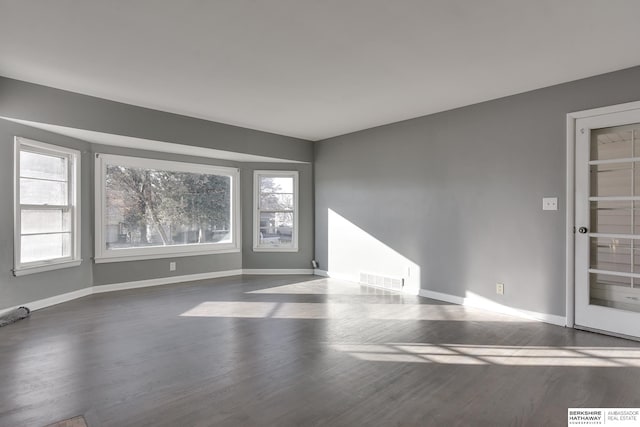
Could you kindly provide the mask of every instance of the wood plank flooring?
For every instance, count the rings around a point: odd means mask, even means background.
[[[83,414],[89,426],[448,426],[567,425],[567,407],[640,407],[640,345],[635,342],[519,319],[417,297],[397,295],[331,279],[308,276],[241,276],[95,295],[34,312],[30,318],[0,329],[0,426],[42,426]]]

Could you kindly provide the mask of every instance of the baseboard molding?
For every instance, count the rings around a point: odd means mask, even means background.
[[[51,306],[66,302],[86,296],[91,295],[93,291],[92,287],[85,288],[70,292],[39,300],[7,308],[0,309],[0,315],[22,306],[28,307],[32,311],[37,310]]]
[[[202,280],[225,277],[235,276],[243,274],[243,270],[238,269],[236,270],[231,270],[187,275],[175,276],[137,281],[126,282],[122,283],[103,285],[98,285],[93,287],[93,293],[96,294],[122,290],[165,285]]]
[[[420,289],[419,294],[420,296],[441,301],[482,309],[489,311],[543,322],[560,326],[566,326],[566,317],[555,315],[519,309],[514,308],[497,303],[481,297],[462,297],[433,291]]]
[[[318,276],[325,277],[333,278],[339,280],[351,282],[362,286],[366,286],[391,292],[398,292],[402,294],[414,295],[418,295],[419,289],[412,287],[405,287],[400,291],[372,285],[360,283],[358,275],[351,275],[347,274],[315,269],[313,274]]]
[[[314,270],[320,273],[318,275],[331,278],[357,283],[359,283],[359,277],[357,274],[353,275],[342,273],[332,271],[316,270]]]
[[[438,292],[422,289],[419,290],[419,296],[423,297],[451,303],[459,305],[465,305],[465,298],[453,295]]]
[[[309,275],[313,274],[313,269],[238,269],[234,270],[230,270],[197,274],[174,276],[112,284],[92,286],[75,291],[2,309],[0,309],[0,315],[22,306],[28,307],[32,311],[34,311],[90,295],[132,289],[173,284],[187,282],[234,276],[238,276],[244,274],[265,274],[294,275],[298,274],[303,275]]]
[[[243,269],[241,274],[250,275],[313,275],[315,270],[311,269]]]
[[[0,309],[0,315],[24,305],[34,311],[90,295],[123,290],[164,285],[240,275],[244,274],[251,275],[304,275],[311,274],[323,277],[330,277],[343,280],[353,281],[352,278],[317,269],[238,269],[222,271],[160,278],[89,287],[16,306]],[[460,305],[468,306],[485,310],[543,322],[566,327],[566,318],[562,316],[517,309],[500,304],[481,297],[462,297],[428,290],[420,289],[418,295],[424,297]]]

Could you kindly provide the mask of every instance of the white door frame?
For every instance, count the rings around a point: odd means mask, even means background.
[[[575,234],[574,230],[575,224],[575,171],[576,121],[579,119],[626,111],[631,110],[640,109],[640,101],[626,103],[581,111],[568,113],[566,118],[567,122],[566,144],[566,221],[567,225],[566,232],[566,327],[573,327],[575,320],[575,253],[574,238]]]

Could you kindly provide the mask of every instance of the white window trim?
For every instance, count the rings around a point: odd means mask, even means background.
[[[125,156],[102,154],[95,154],[95,263],[102,263],[178,257],[240,252],[241,248],[241,227],[239,199],[240,178],[238,169],[234,168],[191,163]],[[228,243],[218,243],[160,246],[141,248],[125,248],[114,250],[107,250],[104,238],[103,218],[106,207],[105,177],[107,164],[192,173],[218,174],[231,177],[231,233],[232,241]]]
[[[14,262],[13,275],[18,276],[71,267],[78,266],[82,263],[81,254],[81,156],[80,151],[68,148],[36,141],[21,137],[14,137]],[[21,215],[20,192],[20,153],[22,149],[36,153],[52,155],[63,155],[69,159],[69,199],[72,227],[71,225],[72,235],[71,241],[72,247],[70,256],[51,260],[22,263],[20,258],[21,252]]]
[[[254,187],[253,191],[254,195],[253,224],[253,252],[299,252],[298,244],[299,224],[299,171],[254,170]],[[292,247],[268,247],[259,245],[260,221],[260,207],[259,203],[260,191],[260,183],[259,181],[261,176],[282,177],[292,177],[294,181],[294,185],[293,189],[294,193],[294,221],[292,233]]]

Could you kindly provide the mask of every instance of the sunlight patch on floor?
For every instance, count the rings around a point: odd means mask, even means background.
[[[302,295],[306,294],[311,295],[391,295],[390,291],[385,291],[377,288],[362,286],[346,282],[337,282],[326,279],[319,279],[317,280],[307,281],[251,291],[245,292],[248,294],[289,294]]]
[[[479,313],[476,311],[470,312],[465,306],[451,305],[405,304],[401,301],[385,303],[342,303],[338,302],[316,303],[288,302],[221,301],[206,301],[181,314],[182,317],[227,317],[250,318],[295,319],[360,319],[417,321],[421,320],[444,321],[492,321],[515,322],[529,322],[529,320],[500,315]]]
[[[624,347],[577,347],[526,346],[522,347],[511,346],[474,345],[454,344],[390,344],[330,344],[331,348],[363,361],[425,363],[467,365],[535,366],[594,367],[640,367],[640,348]]]

